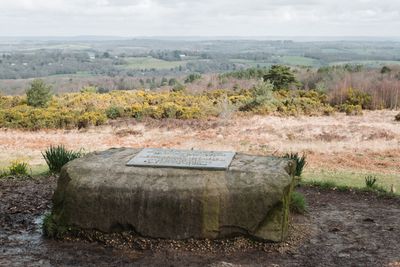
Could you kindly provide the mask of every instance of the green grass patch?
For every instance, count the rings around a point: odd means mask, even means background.
[[[290,206],[290,210],[295,213],[302,214],[304,214],[307,210],[307,203],[303,194],[299,193],[300,192],[293,191],[291,195]]]
[[[395,195],[400,196],[399,190],[400,188],[400,177],[395,175],[360,172],[344,171],[335,171],[331,170],[327,171],[322,170],[318,171],[306,171],[302,177],[302,184],[314,186],[317,186],[323,189],[334,189],[340,191],[356,190],[361,191],[370,191],[385,195]],[[366,177],[374,177],[376,180],[373,185],[368,187],[366,184]],[[391,188],[392,184],[397,191],[393,194],[391,192]]]
[[[340,171],[328,170],[329,171],[321,170],[306,170],[303,174],[302,179],[305,183],[310,182],[316,182],[328,184],[330,183],[340,187],[363,188],[366,186],[365,177],[368,176],[373,176],[377,178],[375,185],[389,192],[392,184],[397,190],[397,194],[400,189],[400,174],[384,174],[364,172],[351,171],[345,170]]]
[[[362,192],[371,192],[376,194],[380,196],[393,197],[400,197],[400,194],[393,193],[384,188],[380,186],[367,187],[367,186],[362,188],[354,187],[343,185],[336,184],[335,182],[329,181],[308,181],[304,182],[303,180],[302,185],[305,186],[317,187],[324,190],[335,190],[343,192],[349,191]]]
[[[294,65],[309,66],[313,66],[318,65],[318,61],[314,59],[306,57],[300,56],[282,56],[280,59],[283,64]]]
[[[158,59],[151,57],[132,57],[124,59],[129,62],[128,63],[128,64],[123,66],[132,69],[150,69],[154,68],[155,69],[168,69],[186,65],[187,61],[167,61]]]
[[[28,165],[20,164],[16,165],[10,163],[10,165],[0,167],[0,178],[10,177],[22,179],[39,178],[47,176],[50,174],[48,167],[44,164],[34,165],[30,165],[26,163]]]
[[[31,168],[31,175],[32,177],[36,177],[45,176],[49,174],[49,169],[46,164],[42,164],[38,165],[32,165]]]

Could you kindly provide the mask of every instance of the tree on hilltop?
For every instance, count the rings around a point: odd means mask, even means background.
[[[268,72],[268,73],[263,76],[263,79],[265,82],[269,80],[273,85],[274,86],[274,90],[282,90],[289,89],[289,86],[294,85],[298,87],[299,83],[295,77],[293,72],[291,71],[290,67],[279,65],[273,65]]]
[[[51,100],[52,96],[51,90],[51,86],[46,84],[43,80],[39,79],[36,79],[32,81],[32,82],[29,89],[26,92],[28,105],[35,107],[46,107],[49,101]]]

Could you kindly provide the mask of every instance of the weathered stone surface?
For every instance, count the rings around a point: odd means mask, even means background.
[[[228,170],[224,171],[165,168],[133,167],[124,165],[141,150],[120,148],[94,153],[73,161],[63,167],[53,199],[54,204],[52,214],[56,224],[74,226],[85,229],[95,229],[105,232],[132,230],[143,236],[175,239],[198,238],[217,238],[243,234],[266,240],[281,241],[287,236],[289,195],[293,184],[293,178],[290,174],[293,169],[292,162],[284,159],[236,154]]]

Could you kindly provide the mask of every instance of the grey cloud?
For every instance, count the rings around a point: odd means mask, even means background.
[[[170,0],[166,1],[158,0],[1,0],[0,5],[0,24],[10,26],[0,29],[0,35],[72,35],[89,34],[122,35],[130,36],[137,35],[369,35],[373,36],[384,35],[398,35],[398,29],[400,25],[400,0],[336,0],[304,0],[300,1],[290,0],[202,0]]]

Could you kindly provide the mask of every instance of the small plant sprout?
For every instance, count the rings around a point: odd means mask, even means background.
[[[16,160],[15,162],[14,160],[8,168],[9,174],[13,176],[27,176],[28,174],[28,164],[25,162],[20,161]]]
[[[369,175],[365,177],[365,183],[367,188],[373,188],[377,185],[374,184],[377,182],[377,178],[375,176]]]

